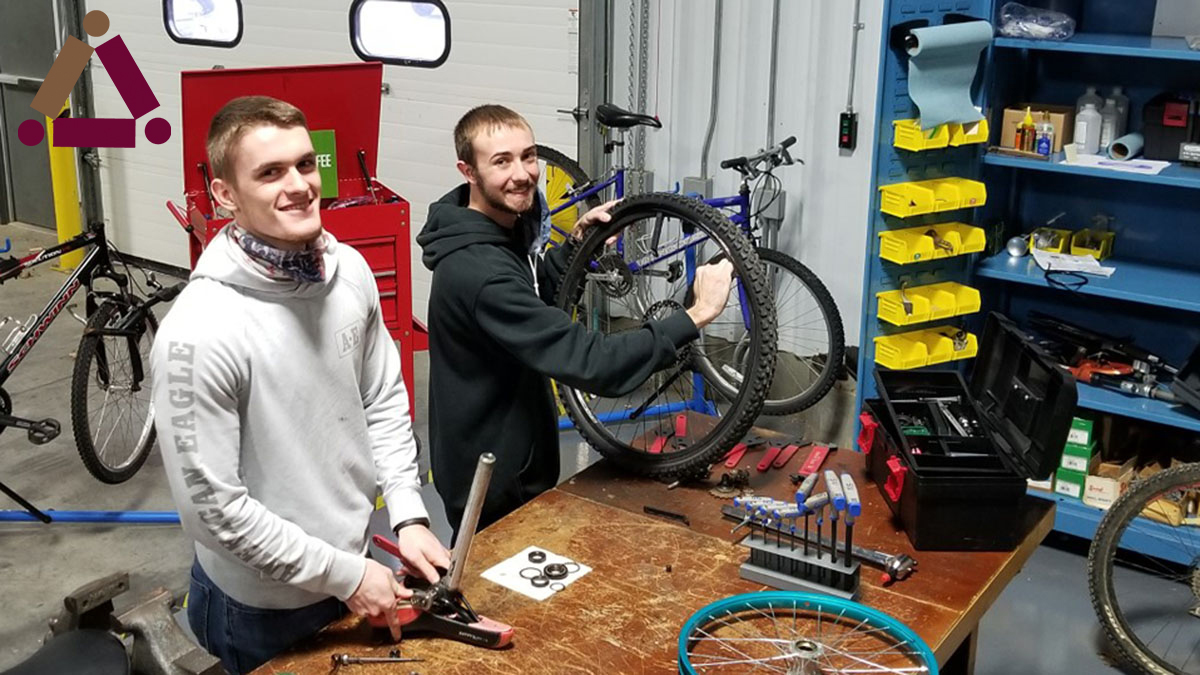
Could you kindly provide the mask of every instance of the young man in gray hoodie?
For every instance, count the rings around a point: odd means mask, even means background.
[[[207,142],[214,198],[235,217],[208,246],[157,335],[151,357],[155,418],[169,484],[186,533],[196,541],[187,616],[198,639],[231,673],[246,673],[350,610],[362,616],[386,617],[397,639],[396,603],[412,595],[387,567],[366,558],[368,521],[381,492],[407,569],[435,582],[450,556],[431,532],[420,494],[415,445],[397,348],[382,323],[378,288],[363,256],[322,230],[319,209],[321,182],[304,115],[289,103],[265,97],[246,97],[232,100],[212,119]]]

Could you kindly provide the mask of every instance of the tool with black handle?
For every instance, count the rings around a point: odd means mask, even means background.
[[[444,572],[438,582],[433,584],[417,576],[408,576],[403,583],[414,592],[408,602],[398,605],[397,618],[405,632],[430,632],[471,644],[491,648],[500,648],[510,644],[514,631],[512,627],[477,615],[461,593],[460,585],[495,461],[495,456],[489,452],[480,456],[459,530],[458,542],[452,554],[449,569]],[[396,542],[376,534],[373,538],[374,543],[388,553],[400,559],[400,552]],[[386,618],[371,618],[371,624],[382,628],[388,625]]]
[[[808,555],[809,546],[808,548],[809,528],[811,512],[806,505],[807,498],[812,492],[819,478],[819,474],[814,472],[806,477],[800,484],[795,494],[795,498],[796,504],[805,519],[804,538],[804,554]]]
[[[837,474],[832,469],[823,471],[828,495],[829,493],[830,507],[831,535],[831,562],[837,563],[837,526],[840,512],[845,510],[846,502]]]
[[[853,530],[855,520],[861,515],[861,504],[856,484],[850,474],[844,472],[840,478],[841,483],[846,502],[846,509],[845,526],[846,530],[845,543],[845,567],[851,567],[851,561]]]
[[[811,497],[805,501],[805,505],[806,513],[815,513],[817,517],[817,537],[816,546],[818,559],[822,558],[822,552],[821,535],[824,512],[829,503],[829,498],[828,493],[820,493]],[[808,540],[807,523],[806,525],[806,541]]]

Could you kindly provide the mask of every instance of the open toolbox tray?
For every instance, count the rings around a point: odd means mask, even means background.
[[[859,448],[868,454],[868,471],[916,548],[923,550],[1009,550],[1024,537],[1022,503],[1028,478],[1043,479],[1052,474],[1059,462],[1076,404],[1075,382],[1006,318],[994,312],[987,319],[979,356],[969,382],[956,370],[916,372],[875,369],[879,398],[865,402]],[[963,436],[933,399],[956,399],[945,403],[951,414],[970,435]],[[924,425],[903,424],[914,417],[924,420]]]

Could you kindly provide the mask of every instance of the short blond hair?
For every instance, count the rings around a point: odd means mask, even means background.
[[[307,130],[307,120],[302,111],[288,102],[265,96],[247,96],[232,99],[216,113],[211,122],[206,142],[206,147],[212,176],[231,182],[237,145],[245,134],[258,126],[273,126],[284,128],[303,127]]]
[[[457,159],[475,167],[475,156],[473,141],[481,131],[491,132],[501,128],[522,127],[532,132],[532,128],[523,116],[504,106],[495,104],[485,104],[471,109],[457,123],[454,130],[454,139]]]

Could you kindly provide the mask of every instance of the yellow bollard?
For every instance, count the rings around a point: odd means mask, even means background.
[[[55,147],[53,143],[54,133],[53,119],[46,118],[47,144],[49,154],[58,241],[61,243],[82,234],[81,204],[78,191],[75,149],[70,147]],[[63,255],[58,259],[57,268],[61,270],[75,269],[83,260],[84,250],[80,249]],[[58,116],[65,117],[70,115],[68,102]]]

